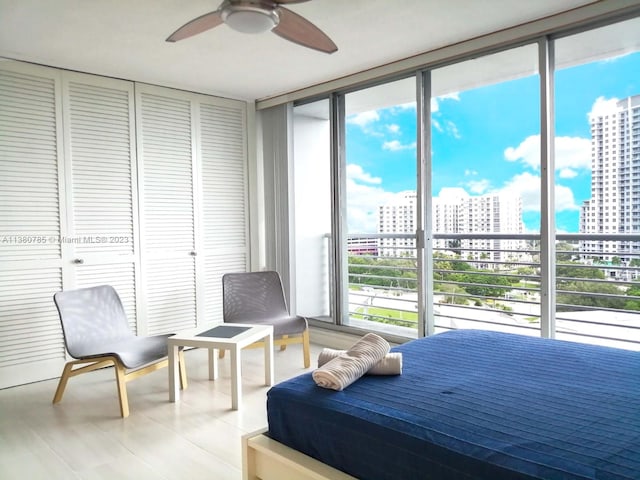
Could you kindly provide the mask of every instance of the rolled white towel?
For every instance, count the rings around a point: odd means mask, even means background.
[[[318,386],[339,391],[345,388],[362,376],[372,367],[385,357],[389,352],[390,346],[386,340],[376,334],[368,333],[347,350],[312,372],[312,377]]]
[[[402,352],[390,352],[381,360],[365,373],[368,375],[400,375],[402,372]],[[337,356],[346,352],[346,350],[337,350],[328,348],[324,348],[318,356],[318,367],[321,367]]]

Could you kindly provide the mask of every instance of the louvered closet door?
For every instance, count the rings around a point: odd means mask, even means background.
[[[194,133],[192,125],[192,103],[188,95],[166,89],[142,85],[136,85],[138,143],[138,154],[141,176],[142,263],[145,298],[144,303],[149,334],[173,332],[196,326],[196,269],[193,159],[194,160]]]
[[[221,278],[224,273],[245,271],[247,267],[247,199],[246,186],[246,107],[244,103],[236,101],[216,99],[214,104],[202,100],[199,105],[200,145],[200,157],[202,185],[203,241],[203,251],[205,266],[204,290],[205,316],[206,320],[212,322],[222,322],[222,309]]]
[[[65,359],[65,352],[59,320],[52,298],[53,294],[62,289],[62,254],[59,239],[63,231],[61,218],[62,166],[57,163],[62,154],[61,111],[59,100],[60,81],[58,71],[10,62],[2,62],[0,66],[0,388],[27,383],[60,375]]]
[[[134,110],[134,96],[133,83],[120,80],[63,72],[66,169],[68,176],[69,234],[64,244],[65,256],[72,266],[73,275],[72,282],[76,288],[105,284],[113,285],[121,298],[133,331],[137,331],[136,281],[138,277],[137,244],[137,186],[135,153]]]

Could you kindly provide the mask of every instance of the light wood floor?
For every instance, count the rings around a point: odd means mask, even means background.
[[[242,366],[243,388],[243,411],[231,411],[230,368],[229,354],[219,364],[220,377],[215,381],[208,381],[206,350],[198,349],[185,352],[189,384],[179,403],[168,403],[168,371],[164,369],[128,383],[130,417],[120,419],[113,368],[106,369],[78,376],[70,380],[61,403],[54,406],[51,402],[57,385],[57,379],[0,390],[0,476],[1,480],[20,479],[106,479],[166,480],[185,479],[241,480],[241,435],[266,427],[264,369],[262,349],[243,350]],[[276,382],[304,373],[302,357],[301,345],[291,345],[283,353],[276,348],[275,357]],[[312,369],[321,347],[312,344]]]

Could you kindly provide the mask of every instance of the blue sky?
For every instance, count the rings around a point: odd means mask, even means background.
[[[539,202],[539,80],[537,75],[461,92],[432,100],[433,191],[435,196],[445,187],[463,188],[470,196],[507,189],[522,197],[524,209],[523,218],[527,232],[538,232],[540,223]],[[579,207],[590,195],[591,166],[589,113],[610,101],[640,94],[640,52],[629,55],[556,71],[556,226],[558,231],[578,232]],[[347,119],[346,141],[348,172],[347,192],[351,206],[348,210],[350,232],[375,232],[376,206],[388,200],[394,193],[416,189],[416,112],[413,104],[360,113]]]

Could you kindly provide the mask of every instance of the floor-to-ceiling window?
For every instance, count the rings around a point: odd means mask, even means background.
[[[342,154],[342,197],[345,201],[344,208],[342,245],[343,285],[342,290],[343,324],[376,330],[384,330],[408,336],[416,336],[417,326],[416,294],[418,283],[416,267],[417,259],[416,241],[417,139],[416,82],[414,76],[344,94],[344,148]]]
[[[557,267],[556,337],[625,347],[640,342],[640,202],[640,33],[640,19],[634,19],[561,38],[555,40],[555,143],[556,189]]]
[[[537,235],[540,231],[540,104],[537,44],[531,44],[436,69],[431,72],[432,99],[430,107],[431,113],[432,210],[434,291],[433,295],[435,332],[455,328],[481,328],[539,335],[539,259]]]
[[[313,316],[335,324],[407,337],[457,328],[482,328],[640,349],[640,90],[637,73],[640,69],[640,20],[636,18],[605,26],[595,24],[584,30],[530,39],[526,42],[419,69],[401,80],[393,79],[346,91],[336,91],[320,103],[325,112],[317,119],[315,142],[306,142],[300,115],[315,104],[295,106],[296,174],[296,192],[321,192],[317,204],[296,205],[296,212],[318,212],[314,235],[324,235],[323,248],[314,247],[314,255],[322,256],[314,286],[327,303]],[[303,166],[310,157],[322,159],[312,168]],[[302,241],[297,247],[305,258],[310,252]],[[313,180],[326,181],[323,187],[313,186]]]

